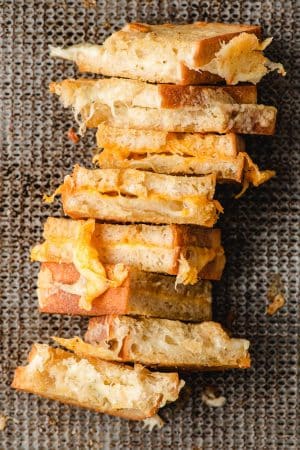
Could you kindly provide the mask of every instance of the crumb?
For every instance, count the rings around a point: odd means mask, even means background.
[[[108,22],[104,22],[102,25],[102,26],[104,29],[105,30],[109,30],[111,28],[111,24]]]
[[[97,4],[96,0],[82,0],[83,6],[86,8],[96,8]]]
[[[68,131],[67,135],[69,140],[70,140],[75,144],[77,144],[80,140],[80,139],[75,130],[72,126]]]
[[[4,416],[5,415],[0,415],[0,431],[3,431],[5,428],[7,423],[8,417]]]
[[[51,417],[49,419],[49,423],[52,425],[57,425],[58,421],[58,419]]]
[[[283,307],[285,303],[285,299],[282,290],[283,292],[283,287],[281,278],[279,274],[275,274],[271,279],[269,288],[267,292],[267,296],[269,304],[268,305],[266,309],[266,313],[269,315],[272,315],[276,313],[279,309]]]
[[[204,390],[202,396],[202,400],[207,406],[216,407],[223,407],[226,402],[226,398],[223,396],[218,396],[215,388],[211,386],[207,386]]]
[[[154,415],[154,416],[143,420],[143,427],[148,429],[150,432],[154,429],[153,428],[157,427],[160,429],[163,427],[164,423],[164,422],[158,414]]]
[[[103,444],[94,442],[91,439],[88,443],[88,447],[96,450],[101,449],[103,448]]]
[[[266,313],[269,315],[273,315],[280,309],[285,305],[285,300],[282,294],[280,293],[275,296],[269,304],[266,309]]]

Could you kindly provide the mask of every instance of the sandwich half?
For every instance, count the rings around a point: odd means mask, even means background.
[[[125,222],[141,222],[159,224],[191,224],[212,227],[218,219],[218,212],[223,210],[217,201],[213,200],[216,182],[216,174],[199,177],[182,177],[159,174],[131,169],[104,169],[90,170],[76,165],[71,175],[65,177],[63,184],[56,190],[55,194],[61,194],[64,213],[74,219],[92,218],[106,221]],[[49,200],[53,200],[53,195]]]
[[[50,313],[88,315],[120,314],[141,315],[197,321],[211,319],[211,284],[203,281],[195,284],[198,279],[220,279],[225,263],[225,258],[219,229],[205,229],[197,227],[170,225],[169,226],[100,224],[92,220],[74,220],[54,218],[49,217],[44,226],[44,242],[35,246],[31,252],[31,259],[42,263],[38,278],[38,296],[40,312]],[[174,277],[162,274],[176,275],[176,282]],[[194,286],[183,286],[194,283]]]
[[[167,373],[151,372],[139,365],[132,367],[109,362],[88,356],[82,358],[75,354],[59,349],[52,348],[44,344],[34,344],[30,353],[27,366],[16,368],[12,385],[13,388],[65,403],[133,420],[142,420],[155,415],[159,409],[169,402],[177,400],[180,390],[185,383],[179,378],[177,373]]]
[[[185,84],[213,84],[225,79],[228,84],[235,84],[239,82],[247,82],[258,83],[269,71],[276,70],[284,76],[285,73],[283,66],[272,62],[264,56],[263,51],[271,43],[272,37],[260,42],[261,28],[255,25],[229,24],[216,23],[196,22],[192,24],[178,25],[167,24],[159,25],[152,25],[140,23],[129,23],[119,31],[114,33],[101,45],[84,43],[66,48],[51,48],[51,56],[64,58],[75,62],[81,72],[89,72],[112,76],[138,79],[151,82]]]
[[[121,285],[116,287],[110,287],[100,295],[92,300],[89,310],[79,302],[83,294],[85,277],[81,275],[73,264],[45,262],[41,264],[38,279],[37,289],[39,308],[40,313],[72,315],[99,316],[112,314],[136,316],[145,316],[199,322],[212,319],[212,291],[210,282],[202,280],[193,285],[186,286],[182,284],[175,285],[173,277],[161,274],[141,271],[131,267],[127,267],[127,276]],[[104,265],[105,270],[108,275],[111,267]]]
[[[112,78],[93,80],[82,79],[76,80],[69,79],[50,83],[50,91],[58,95],[64,107],[72,107],[77,121],[81,124],[79,132],[83,133],[86,127],[94,128],[102,123],[121,128],[127,128],[163,131],[210,133],[208,132],[223,133],[233,132],[243,134],[274,134],[277,111],[274,107],[256,104],[257,95],[255,86],[196,86],[156,85],[134,80]]]
[[[182,283],[188,276],[184,269],[196,273],[196,277],[215,280],[220,279],[222,274],[225,262],[224,250],[221,244],[221,230],[181,225],[125,225],[97,223],[93,222],[90,245],[97,251],[99,260],[105,264],[115,265],[121,263],[141,271],[162,273],[179,276],[178,283]],[[44,242],[35,246],[31,252],[31,260],[47,263],[56,263],[75,264],[74,251],[80,232],[86,225],[87,221],[49,217],[45,223],[43,236]]]
[[[70,339],[55,338],[56,342],[82,356],[92,356],[114,361],[133,362],[151,366],[174,367],[197,370],[219,370],[235,368],[250,368],[250,359],[248,351],[249,343],[246,339],[230,338],[218,323],[212,322],[204,322],[200,324],[183,323],[179,321],[173,321],[161,319],[145,318],[135,318],[123,316],[108,316],[90,319],[88,331],[85,336],[85,342],[77,337]]]
[[[233,133],[223,135],[213,134],[187,133],[177,133],[148,130],[121,129],[103,124],[98,126],[97,137],[97,146],[103,150],[94,157],[94,161],[102,168],[111,168],[148,170],[168,174],[204,175],[215,173],[219,182],[230,181],[257,186],[274,176],[275,172],[270,170],[260,171],[258,167],[244,151],[244,143],[241,137]]]

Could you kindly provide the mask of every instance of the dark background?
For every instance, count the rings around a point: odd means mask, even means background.
[[[300,449],[297,383],[299,339],[299,196],[300,192],[299,143],[299,48],[300,19],[299,2],[286,0],[246,1],[98,1],[96,8],[86,8],[81,1],[0,0],[1,60],[1,136],[1,259],[0,413],[10,417],[6,429],[0,433],[0,449],[143,449],[284,449]],[[78,75],[71,63],[49,60],[48,44],[69,45],[83,41],[100,42],[127,21],[143,21],[151,23],[176,22],[191,22],[195,20],[260,23],[266,36],[275,36],[268,54],[275,60],[283,63],[288,73],[287,78],[269,75],[259,87],[261,102],[279,107],[277,136],[247,138],[248,152],[261,167],[277,170],[277,178],[258,189],[249,190],[239,201],[232,198],[233,189],[221,188],[225,213],[220,222],[228,260],[223,280],[215,286],[215,318],[225,324],[230,310],[235,318],[231,326],[233,335],[250,338],[253,363],[251,370],[220,373],[184,375],[189,388],[179,402],[163,409],[161,415],[167,421],[163,430],[145,431],[140,424],[81,410],[13,391],[9,388],[15,367],[25,362],[28,351],[34,341],[49,343],[51,335],[73,336],[86,328],[86,319],[38,315],[35,289],[38,265],[29,263],[29,249],[41,239],[42,223],[49,214],[61,214],[59,202],[51,207],[42,204],[42,194],[54,190],[76,162],[90,165],[92,150],[95,146],[94,132],[90,130],[77,146],[67,140],[66,132],[74,123],[72,112],[64,110],[56,98],[48,93],[48,82]],[[271,277],[278,272],[283,280],[286,306],[271,318],[265,315],[266,295]],[[201,402],[201,393],[206,385],[215,385],[228,401],[223,408],[209,408]]]

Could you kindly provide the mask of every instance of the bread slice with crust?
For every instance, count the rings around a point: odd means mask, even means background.
[[[130,267],[126,268],[128,274],[121,286],[111,287],[100,296],[94,299],[90,310],[83,309],[79,304],[81,293],[80,274],[73,264],[43,262],[38,277],[38,291],[39,311],[43,313],[72,315],[99,316],[112,314],[129,315],[139,315],[198,322],[212,319],[212,300],[211,283],[207,281],[200,281],[193,286],[175,285],[173,277],[155,273],[145,272]],[[109,267],[105,266],[106,272],[109,272]]]
[[[132,152],[141,155],[148,153],[182,155],[195,157],[205,155],[210,155],[217,158],[225,157],[229,158],[236,157],[239,152],[245,151],[245,143],[242,137],[233,133],[229,133],[222,135],[210,133],[205,134],[197,133],[182,133],[148,130],[141,130],[116,128],[103,123],[98,126],[96,137],[98,147],[110,149],[112,151],[118,151],[127,155]]]
[[[260,42],[261,30],[259,26],[251,25],[197,22],[192,24],[176,25],[169,24],[155,25],[136,23],[129,23],[119,31],[114,33],[101,45],[84,43],[64,49],[51,47],[51,56],[58,57],[73,61],[77,64],[80,71],[98,73],[105,75],[137,79],[157,83],[174,83],[186,85],[197,84],[213,84],[225,79],[228,84],[235,84],[241,81],[256,83],[267,73],[272,70],[277,70],[280,74],[285,74],[283,65],[273,63],[263,55],[263,51],[273,39],[267,39]]]
[[[61,194],[64,213],[74,219],[90,218],[108,221],[125,222],[141,222],[159,224],[194,224],[212,228],[218,217],[218,211],[222,210],[218,202],[213,199],[217,177],[213,174],[202,177],[178,177],[130,169],[125,170],[115,169],[104,169],[90,170],[76,165],[71,175],[65,177],[64,183],[56,190],[56,194]]]
[[[214,133],[226,133],[230,132],[256,134],[270,134],[274,132],[277,108],[257,104],[256,88],[252,86],[229,86],[225,87],[203,86],[152,85],[137,80],[113,79],[87,80],[83,79],[75,80],[69,79],[50,84],[50,91],[58,95],[64,107],[73,107],[76,119],[81,125],[80,132],[84,133],[85,127],[96,127],[102,123],[106,123],[112,126],[123,128],[143,129],[161,131]]]
[[[97,146],[104,149],[98,154],[93,159],[102,168],[111,168],[149,170],[158,173],[172,174],[203,175],[215,173],[218,181],[231,181],[241,183],[252,183],[257,186],[266,181],[275,175],[274,171],[260,171],[258,167],[251,159],[247,153],[243,152],[244,146],[242,138],[232,133],[224,135],[192,133],[173,133],[145,130],[121,129],[102,124],[98,127],[97,136]]]
[[[135,362],[150,366],[174,367],[198,370],[220,370],[232,368],[250,368],[250,359],[248,351],[249,343],[246,339],[230,338],[218,323],[212,322],[204,322],[200,324],[183,323],[179,321],[149,318],[135,318],[123,316],[108,316],[90,320],[88,330],[85,336],[85,343],[79,338],[67,339],[55,338],[56,342],[70,350],[84,356],[88,355],[114,361]]]
[[[17,367],[12,384],[13,388],[72,405],[90,409],[100,412],[133,420],[142,420],[156,414],[158,410],[168,402],[177,400],[180,390],[185,383],[179,378],[177,373],[167,373],[151,372],[139,365],[132,367],[109,362],[88,356],[82,358],[75,354],[59,349],[52,348],[44,344],[34,344],[28,358],[28,364],[23,367]]]
[[[224,250],[221,244],[221,229],[210,229],[181,225],[125,225],[96,223],[94,229],[91,243],[98,253],[100,261],[105,264],[117,264],[121,263],[142,271],[164,273],[171,275],[176,275],[182,278],[181,282],[188,277],[188,272],[195,271],[196,278],[220,280],[225,262]],[[49,217],[44,226],[44,242],[35,246],[31,252],[31,260],[48,263],[62,263],[72,265],[74,261],[74,247],[78,238],[78,233],[85,221]]]

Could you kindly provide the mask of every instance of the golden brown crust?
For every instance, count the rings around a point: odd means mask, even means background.
[[[211,248],[219,248],[221,245],[221,229],[217,228],[210,229],[202,228],[198,226],[186,225],[179,225],[181,226],[175,225],[171,225],[174,235],[173,245],[182,247],[187,246],[195,246]]]
[[[208,89],[214,90],[223,97],[225,94],[230,95],[237,104],[253,104],[257,103],[257,89],[255,85],[232,86],[188,86],[165,84],[159,84],[158,87],[162,103],[161,108],[175,108],[194,107],[201,106],[205,101],[205,92]]]
[[[225,254],[219,254],[221,255],[217,255],[215,259],[207,264],[200,272],[199,275],[199,279],[206,279],[214,281],[220,280],[222,276],[224,268],[226,263],[226,259]]]
[[[219,363],[215,365],[211,362],[209,365],[205,364],[187,363],[181,360],[179,365],[162,359],[154,364],[151,362],[152,356],[146,354],[141,357],[133,356],[131,349],[133,342],[134,330],[129,325],[127,328],[127,334],[122,336],[122,341],[119,336],[120,351],[117,356],[117,361],[140,363],[153,367],[175,368],[185,370],[193,370],[208,371],[232,369],[238,368],[241,369],[246,369],[250,367],[251,361],[249,353],[245,351],[243,356],[237,358],[235,362],[228,360],[224,354],[223,359],[224,364]],[[83,356],[91,354],[95,357],[97,354],[97,346],[99,350],[99,357],[102,357],[102,352],[98,346],[100,344],[107,340],[116,338],[116,333],[118,326],[115,315],[114,317],[96,317],[89,320],[88,327],[84,337],[86,347],[83,351]],[[221,327],[220,325],[212,322],[212,326],[210,332],[213,337],[216,332],[216,338],[219,336],[219,328],[227,341],[231,341],[229,337]],[[109,360],[116,360],[115,356],[103,356]],[[138,321],[144,318],[130,319],[132,321]],[[149,319],[154,323],[158,319]],[[202,351],[209,353],[210,349]],[[125,324],[127,322],[129,318],[125,318]]]
[[[58,290],[55,294],[51,294],[46,290],[39,290],[40,302],[39,311],[42,313],[72,315],[95,316],[110,314],[126,314],[129,312],[127,307],[129,298],[129,290],[124,286],[121,287],[109,289],[99,297],[93,300],[92,308],[88,310],[80,308],[79,305],[80,296],[66,292],[62,290]]]
[[[44,313],[74,315],[94,316],[108,314],[125,314],[129,312],[130,290],[130,269],[128,268],[128,276],[120,287],[112,287],[107,290],[100,296],[93,300],[91,311],[79,307],[80,296],[64,291],[62,287],[57,289],[53,292],[52,286],[39,289],[39,312]],[[46,263],[42,263],[40,276],[46,270],[51,272],[52,280],[58,282],[68,285],[75,283],[79,278],[79,274],[74,265],[72,264]],[[106,269],[112,266],[105,266]]]
[[[56,287],[55,282],[61,283],[69,286],[76,282],[79,278],[79,274],[73,264],[49,263],[42,263],[39,276],[42,281],[43,272],[47,270],[47,279],[48,285],[39,287],[38,291],[39,305],[39,311],[42,313],[91,316],[95,316],[119,314],[131,314],[131,297],[134,293],[131,284],[131,275],[134,270],[128,267],[128,275],[122,286],[110,288],[93,301],[91,310],[82,309],[79,306],[80,295],[65,291],[62,286]],[[221,278],[225,263],[225,256],[221,254],[216,256],[214,260],[206,265],[199,273],[199,279],[219,280]],[[178,260],[174,260],[174,275],[178,274]],[[50,272],[53,280],[49,282],[49,272]],[[164,275],[157,275],[157,278],[163,279]]]
[[[274,135],[276,126],[276,115],[274,119],[272,122],[271,122],[266,126],[262,126],[260,123],[256,122],[252,127],[251,131],[246,132],[238,126],[231,128],[230,131],[236,133],[248,134],[267,135]]]
[[[80,278],[80,274],[75,267],[74,264],[68,263],[59,263],[59,264],[51,262],[45,262],[41,264],[41,272],[47,270],[51,273],[52,277],[52,281],[64,284],[73,284],[77,282]]]
[[[212,26],[218,34],[218,30],[222,27],[224,31],[221,33],[209,38],[200,38],[198,41],[197,48],[194,57],[195,66],[201,67],[209,62],[214,56],[216,52],[220,49],[222,44],[230,41],[234,37],[244,32],[254,34],[260,38],[261,34],[261,27],[256,25],[232,24],[227,26],[222,23],[210,23],[199,21],[191,25],[195,28],[199,27],[203,29],[208,28],[211,34]],[[129,23],[122,30],[128,31],[148,33],[149,32],[155,32],[155,29],[151,25],[140,23]],[[163,31],[163,28],[172,28],[176,29],[178,26],[171,24],[163,24],[159,26]],[[225,31],[225,26],[228,31]]]
[[[206,71],[198,71],[188,68],[185,64],[181,62],[180,64],[181,76],[180,83],[177,84],[182,85],[212,85],[222,83],[223,79],[217,75],[211,73]]]
[[[198,46],[197,51],[194,57],[195,63],[200,67],[210,62],[213,57],[220,49],[222,44],[230,41],[234,37],[244,32],[248,33],[255,34],[260,38],[261,30],[261,26],[242,25],[240,26],[244,28],[239,31],[225,34],[220,36],[216,36],[209,38],[203,39],[198,42]],[[199,22],[199,26],[203,26],[203,22]]]
[[[150,26],[147,24],[135,22],[131,22],[126,25],[126,29],[129,31],[139,32],[146,33],[151,31],[151,26]]]

